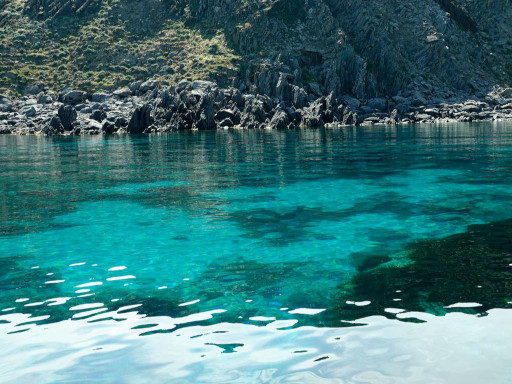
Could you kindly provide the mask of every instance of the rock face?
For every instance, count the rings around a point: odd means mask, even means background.
[[[77,113],[74,107],[70,105],[63,105],[59,108],[58,112],[58,116],[63,127],[65,131],[71,131],[73,128],[73,123],[76,119],[77,117]]]
[[[220,88],[213,82],[182,82],[177,86],[158,86],[143,93],[138,89],[134,95],[121,98],[114,92],[84,98],[80,101],[37,103],[44,97],[52,98],[51,92],[38,94],[38,99],[24,96],[17,100],[0,95],[0,133],[59,135],[80,134],[151,133],[191,129],[202,130],[225,128],[287,129],[299,127],[450,122],[465,122],[487,120],[512,120],[512,94],[509,88],[496,88],[478,97],[455,96],[450,98],[429,97],[417,92],[410,96],[380,97],[360,100],[347,95],[339,97],[333,92],[318,96],[318,90],[324,92],[320,86],[316,90],[309,84],[302,88],[293,84],[293,80],[286,73],[279,73],[275,76],[268,72],[262,75],[262,88],[270,94],[261,94],[258,88],[253,85],[243,93],[236,87]],[[278,97],[272,87],[266,88],[275,79],[280,85]]]
[[[144,132],[147,128],[151,126],[153,120],[152,117],[152,107],[149,103],[145,105],[136,108],[133,113],[129,122],[127,130],[130,133],[140,133]]]
[[[183,3],[195,18],[224,29],[238,51],[254,58],[245,73],[240,73],[236,84],[242,92],[253,87],[257,93],[275,96],[285,101],[290,97],[288,82],[299,86],[316,97],[332,92],[339,97],[346,94],[361,100],[400,94],[409,97],[419,90],[428,97],[436,93],[442,97],[448,97],[456,92],[474,93],[476,89],[490,91],[492,85],[509,83],[512,72],[512,25],[506,21],[512,19],[512,8],[509,0],[495,0],[491,2],[479,2],[472,0],[421,0],[415,1],[371,0],[284,0],[247,2],[243,8],[231,0],[188,0]],[[375,109],[384,110],[379,104]]]

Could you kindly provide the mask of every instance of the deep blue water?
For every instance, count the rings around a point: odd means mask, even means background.
[[[510,302],[512,298],[512,201],[512,124],[487,123],[438,126],[361,127],[330,130],[187,132],[158,136],[28,137],[0,136],[0,381],[16,383],[161,382],[397,383],[448,382],[503,383],[512,381],[512,367],[505,351],[512,346]]]

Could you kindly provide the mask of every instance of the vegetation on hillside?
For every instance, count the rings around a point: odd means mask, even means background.
[[[0,90],[11,89],[21,92],[27,84],[43,83],[57,90],[65,86],[93,90],[117,88],[136,80],[144,80],[151,77],[169,81],[188,79],[211,79],[223,84],[236,73],[240,57],[229,47],[221,30],[207,27],[189,19],[179,10],[169,5],[166,0],[150,0],[142,2],[135,0],[102,0],[65,2],[61,0],[30,0],[26,2],[18,0],[0,0],[5,2],[0,8]]]

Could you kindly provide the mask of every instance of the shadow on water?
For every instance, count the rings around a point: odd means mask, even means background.
[[[409,250],[410,262],[399,266],[387,261],[385,256],[377,255],[372,259],[368,258],[360,263],[359,272],[348,285],[341,288],[332,309],[333,321],[356,319],[375,314],[393,316],[384,309],[396,308],[408,311],[418,311],[441,315],[454,311],[483,315],[489,310],[495,308],[509,308],[512,297],[512,219],[479,225],[471,225],[466,232],[440,239],[419,241],[410,245]],[[357,307],[350,302],[369,302],[369,305]]]

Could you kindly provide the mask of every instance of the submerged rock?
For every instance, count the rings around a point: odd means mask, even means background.
[[[510,286],[512,279],[512,219],[485,224],[469,226],[468,231],[441,239],[426,240],[411,244],[408,258],[410,262],[399,265],[384,258],[384,264],[374,265],[360,271],[339,295],[335,305],[338,318],[345,319],[358,318],[377,314],[389,316],[383,309],[388,308],[402,308],[408,311],[425,311],[439,315],[454,310],[461,310],[457,303],[478,303],[476,307],[465,310],[471,313],[483,313],[492,308],[508,308],[511,295]],[[345,304],[346,300],[359,301],[364,300],[372,302],[363,308],[357,308]]]

